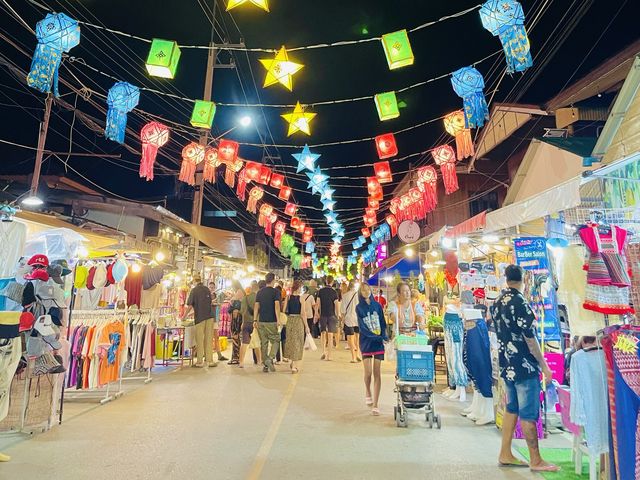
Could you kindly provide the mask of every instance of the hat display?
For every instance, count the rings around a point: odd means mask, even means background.
[[[22,297],[21,305],[24,306],[30,305],[36,301],[35,293],[35,289],[33,283],[27,282],[24,286]]]
[[[95,266],[95,270],[93,280],[93,286],[98,289],[104,287],[107,281],[107,272],[106,267],[104,263],[100,262]]]
[[[144,290],[148,290],[155,285],[160,283],[164,275],[164,268],[157,266],[159,267],[146,267],[143,271],[142,284]]]
[[[477,309],[464,309],[462,313],[463,313],[464,318],[467,320],[478,320],[483,318],[482,313],[482,311]]]
[[[52,280],[59,285],[64,285],[64,280],[62,277],[62,273],[63,269],[61,265],[50,265],[47,269],[47,273],[48,273],[51,280]]]
[[[35,321],[35,317],[30,311],[25,311],[20,314],[19,323],[19,331],[22,332],[27,331],[32,329]]]
[[[481,299],[485,298],[485,292],[484,288],[478,288],[473,291],[473,296],[476,298]]]
[[[9,339],[13,338],[18,337],[19,333],[20,316],[21,314],[20,312],[16,312],[2,311],[0,314],[0,339]]]
[[[75,278],[74,285],[76,289],[86,288],[87,280],[88,275],[89,271],[86,265],[76,265],[75,270]]]
[[[94,290],[95,288],[95,284],[94,286],[93,282],[95,275],[96,270],[96,266],[93,266],[89,268],[88,273],[86,285],[87,290]]]
[[[499,292],[494,290],[489,290],[485,292],[486,299],[492,301],[497,299],[499,295]]]
[[[469,270],[469,263],[467,262],[460,262],[458,265],[459,270],[463,272],[468,272]]]
[[[465,290],[461,292],[460,299],[461,303],[471,305],[475,303],[474,300],[473,293],[469,290]]]
[[[116,281],[113,276],[113,269],[114,263],[110,263],[107,267],[106,272],[107,270],[107,285],[116,283]]]
[[[128,271],[128,267],[125,261],[119,258],[113,265],[112,270],[112,275],[116,283],[123,281],[127,277]]]
[[[15,281],[10,281],[0,292],[0,296],[3,296],[11,300],[16,303],[21,303],[22,301],[24,289],[24,285],[21,284]]]
[[[60,266],[62,270],[61,275],[62,276],[66,276],[72,273],[72,271],[69,267],[67,260],[63,259],[59,259],[52,262],[51,261],[51,265],[56,266]]]
[[[37,254],[35,255],[34,255],[28,260],[27,265],[31,266],[35,266],[48,267],[49,265],[49,260],[47,256],[43,254]]]
[[[492,274],[495,273],[495,267],[493,263],[486,263],[488,264],[484,264],[482,268],[482,273],[488,274]]]
[[[49,275],[46,268],[36,268],[30,273],[23,277],[27,280],[39,280],[45,282],[49,281]]]
[[[35,292],[36,296],[42,300],[53,300],[59,305],[64,305],[64,290],[57,284],[51,279],[46,282],[38,282],[35,286]]]
[[[40,315],[36,320],[34,324],[34,328],[40,335],[45,336],[56,335],[56,332],[53,327],[53,323],[50,315]]]

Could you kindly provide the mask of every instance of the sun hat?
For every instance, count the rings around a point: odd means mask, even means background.
[[[47,269],[47,273],[48,273],[51,280],[52,280],[59,285],[64,285],[64,280],[62,277],[62,273],[63,269],[61,265],[50,265]]]
[[[89,271],[86,265],[79,264],[81,265],[76,265],[75,270],[75,276],[74,285],[76,289],[86,288],[87,279]]]
[[[30,266],[37,266],[48,267],[49,265],[49,260],[47,256],[43,254],[35,254],[37,255],[33,255],[28,261],[27,264]]]
[[[106,270],[107,272],[107,285],[110,284],[114,284],[117,282],[116,281],[113,276],[113,268],[114,264],[113,262],[108,265]]]
[[[72,271],[69,267],[67,260],[63,259],[59,259],[52,262],[51,261],[51,265],[56,266],[60,266],[62,269],[61,276],[66,276],[72,273]]]
[[[93,284],[94,288],[103,288],[107,281],[107,274],[106,267],[104,263],[100,262],[95,266],[95,270],[93,280]]]
[[[96,266],[93,266],[89,268],[87,279],[86,286],[88,290],[94,290],[95,286],[93,282],[94,280],[96,270]]]

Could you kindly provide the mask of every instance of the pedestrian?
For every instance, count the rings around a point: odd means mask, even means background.
[[[356,309],[358,302],[358,292],[355,283],[352,279],[347,285],[347,291],[343,294],[340,306],[340,311],[348,346],[352,356],[351,363],[361,362],[359,347],[359,329]]]
[[[309,283],[308,289],[307,293],[313,297],[313,302],[314,318],[313,325],[311,331],[313,337],[317,339],[320,338],[320,332],[319,323],[316,310],[316,304],[318,289],[318,284],[316,280],[312,279]]]
[[[401,334],[412,334],[419,330],[423,330],[425,323],[425,313],[420,303],[412,304],[411,290],[408,284],[404,282],[400,282],[396,288],[397,295],[395,299],[389,303],[387,313],[391,320],[394,324],[395,330]]]
[[[321,336],[321,343],[323,347],[323,353],[320,360],[332,361],[331,354],[334,343],[334,336],[337,332],[338,326],[339,304],[337,291],[332,288],[334,280],[330,275],[325,278],[325,286],[318,291],[316,303],[316,317],[319,321]]]
[[[254,330],[254,325],[253,321],[254,315],[254,307],[259,286],[258,282],[254,280],[251,284],[251,288],[250,293],[245,296],[242,305],[241,311],[242,317],[241,338],[241,342],[238,367],[243,368],[246,355],[247,349],[251,342],[251,338]],[[261,363],[261,350],[259,347],[253,349],[256,363]]]
[[[360,334],[359,342],[364,364],[364,381],[366,394],[365,399],[366,405],[371,407],[371,413],[375,416],[380,415],[379,404],[379,398],[381,387],[381,362],[384,358],[385,347],[384,343],[388,340],[383,310],[380,304],[374,300],[370,286],[362,282],[359,293],[359,302],[356,308],[356,312]],[[373,393],[370,387],[373,375]]]
[[[374,299],[380,304],[384,311],[385,308],[386,309],[387,304],[387,300],[384,295],[382,289],[379,289],[378,294],[379,295],[374,296]]]
[[[316,327],[315,318],[315,299],[314,295],[315,291],[311,293],[311,282],[310,282],[306,292],[301,295],[303,317],[307,324],[309,330],[316,339],[313,331]]]
[[[276,365],[282,361],[287,359],[283,357],[284,349],[286,341],[286,325],[278,321],[278,327],[280,334],[280,349],[276,353]],[[286,297],[282,285],[277,281],[274,286],[277,292],[277,295],[280,301],[280,305],[281,309],[279,313],[277,311],[279,321],[281,319],[281,313],[284,313],[284,301]]]
[[[504,270],[508,287],[495,302],[494,320],[498,342],[500,373],[505,383],[507,403],[502,428],[502,444],[499,456],[499,466],[504,467],[528,467],[535,472],[555,472],[559,470],[558,466],[545,462],[540,456],[536,423],[540,413],[540,369],[547,381],[551,381],[552,374],[541,352],[536,335],[537,327],[536,317],[522,294],[523,286],[523,269],[515,265],[510,265]],[[529,452],[529,465],[515,458],[511,449],[513,436],[519,416]]]
[[[305,336],[310,330],[307,324],[302,317],[302,304],[301,300],[302,284],[301,280],[294,280],[291,290],[291,294],[287,298],[285,302],[285,312],[287,315],[287,340],[284,349],[284,356],[291,361],[291,372],[294,374],[299,372],[297,363],[303,360]]]
[[[275,372],[275,356],[280,347],[280,335],[278,331],[278,312],[281,311],[280,298],[277,291],[274,287],[275,274],[268,272],[265,277],[266,286],[257,292],[254,307],[254,326],[257,326],[261,341],[261,350],[264,363],[263,372]]]
[[[218,320],[219,316],[219,306],[218,291],[216,290],[216,286],[215,281],[212,281],[207,284],[212,296],[212,301],[214,314],[213,331],[213,335],[215,351],[219,361],[227,361],[228,359],[222,354],[220,346],[219,337],[219,324]]]
[[[197,273],[193,279],[193,287],[189,294],[185,304],[186,308],[182,318],[183,322],[187,316],[193,311],[195,327],[196,346],[195,357],[195,367],[202,367],[206,365],[210,367],[216,367],[218,363],[213,360],[213,337],[214,315],[213,305],[210,290],[203,285],[201,276]]]
[[[240,356],[241,338],[243,318],[242,313],[242,306],[245,300],[246,294],[239,281],[235,280],[232,284],[232,286],[234,293],[231,299],[231,324],[230,328],[232,343],[232,353],[231,360],[227,363],[230,365],[238,365],[240,362]]]

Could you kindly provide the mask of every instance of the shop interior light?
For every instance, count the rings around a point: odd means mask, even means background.
[[[29,195],[28,197],[24,198],[21,202],[23,205],[28,206],[40,206],[44,204],[44,201],[36,195]]]
[[[415,253],[415,251],[413,250],[414,249],[409,247],[405,249],[405,256],[409,257],[413,257]]]
[[[141,267],[139,263],[135,262],[131,265],[131,269],[133,273],[138,273],[141,271]]]
[[[250,264],[247,268],[247,270],[249,273],[253,273],[255,270],[255,266],[251,265]]]
[[[432,250],[430,253],[431,256],[435,258],[436,257],[438,257],[438,252],[436,250]]]
[[[159,251],[155,253],[154,258],[156,261],[157,262],[161,262],[166,258],[164,253],[161,251]]]
[[[483,242],[488,243],[495,243],[499,241],[499,237],[495,235],[489,234],[485,234],[487,235],[483,235],[482,238]]]
[[[442,246],[445,248],[451,248],[453,245],[453,239],[449,237],[443,237],[442,240]]]

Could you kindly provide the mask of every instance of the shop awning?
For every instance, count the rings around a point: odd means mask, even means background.
[[[420,273],[420,263],[417,257],[407,258],[404,253],[400,253],[387,258],[378,269],[374,270],[368,281],[369,285],[376,285],[380,283],[385,276],[394,276],[398,273],[401,278],[417,277]]]
[[[484,229],[486,222],[487,211],[484,211],[479,214],[474,216],[459,224],[446,230],[445,236],[454,238],[478,231]]]
[[[235,258],[242,259],[247,259],[246,248],[243,234],[240,232],[235,232],[197,225],[177,220],[169,217],[164,217],[163,222],[175,228],[180,230],[218,253]]]

